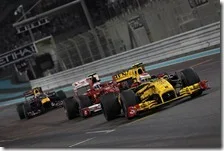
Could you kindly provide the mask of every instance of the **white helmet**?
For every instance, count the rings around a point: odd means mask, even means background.
[[[150,80],[151,78],[150,74],[149,74],[145,72],[143,73],[139,76],[139,81],[142,82],[146,82]]]

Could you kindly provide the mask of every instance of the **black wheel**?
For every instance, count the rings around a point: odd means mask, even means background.
[[[101,105],[103,113],[107,121],[109,121],[115,119],[121,112],[121,106],[119,102],[118,103],[117,95],[114,93],[109,93],[102,95],[100,98]]]
[[[62,90],[58,91],[57,90],[56,94],[59,99],[62,100],[66,99],[66,95],[64,91]]]
[[[76,101],[75,101],[73,97],[69,97],[71,98],[65,98],[67,99],[63,100],[63,105],[66,115],[69,120],[74,119],[79,113],[78,105]]]
[[[25,115],[23,109],[23,103],[21,103],[17,105],[17,112],[19,116],[19,117],[21,120],[25,118]]]
[[[79,106],[80,109],[88,107],[92,105],[93,105],[93,103],[89,98],[89,97],[84,95],[80,95],[79,97],[78,95],[78,101],[77,99]]]
[[[52,107],[51,102],[47,102],[45,103],[40,105],[41,112],[44,113],[51,109],[52,109]]]
[[[82,114],[82,109],[93,105],[92,99],[91,101],[89,97],[84,95],[80,95],[80,97],[79,95],[77,101],[79,105],[79,108],[80,116],[84,117],[83,112]]]
[[[126,118],[128,118],[128,107],[133,106],[137,104],[137,97],[135,93],[133,92],[135,91],[130,90],[126,90],[122,92],[121,93],[121,100],[124,113]]]
[[[29,114],[28,113],[32,111],[31,107],[29,103],[24,103],[22,107],[23,107],[23,111],[26,119],[27,119],[31,118]]]
[[[179,72],[175,72],[174,74],[170,74],[166,75],[168,76],[166,79],[175,89],[179,81],[179,77],[181,76]],[[182,75],[183,75],[183,74],[182,73]]]
[[[198,75],[193,69],[194,68],[188,68],[181,71],[181,74],[182,72],[181,77],[182,83],[184,87],[192,85],[196,83],[200,82],[200,79]],[[193,97],[194,97],[198,96],[202,94],[202,90],[200,90],[196,92],[191,95]]]
[[[40,109],[42,114],[43,114],[48,110],[42,105]]]

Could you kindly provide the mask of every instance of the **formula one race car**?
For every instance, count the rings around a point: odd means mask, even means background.
[[[199,77],[196,72],[192,68],[188,68],[183,70],[179,72],[172,74],[163,73],[156,76],[152,76],[145,72],[144,64],[140,63],[133,66],[129,69],[113,76],[113,80],[119,85],[120,89],[120,93],[106,93],[101,96],[101,104],[105,118],[109,121],[115,118],[123,111],[125,117],[129,119],[135,117],[135,116],[150,110],[169,103],[182,98],[190,96],[191,97],[195,97],[201,95],[203,91],[209,88],[205,79],[201,81]]]
[[[106,92],[113,92],[118,93],[120,88],[113,86],[113,83],[103,83],[105,84],[100,83],[99,77],[96,73],[89,75],[88,77],[78,81],[74,82],[72,85],[74,88],[74,96],[66,99],[63,102],[64,109],[67,117],[69,120],[73,119],[78,116],[84,117],[84,118],[89,116],[95,113],[100,113],[102,110],[100,102],[100,96]]]
[[[28,119],[34,116],[39,114],[44,113],[48,110],[53,108],[62,107],[62,100],[66,98],[66,97],[65,93],[61,90],[57,92],[43,92],[41,87],[36,87],[24,93],[25,101],[25,102],[18,104],[17,105],[17,111],[20,118],[20,119],[24,119],[24,118]]]

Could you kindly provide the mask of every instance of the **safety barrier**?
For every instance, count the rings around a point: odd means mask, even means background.
[[[158,41],[124,52],[105,58],[77,67],[45,77],[38,79],[30,81],[32,87],[41,86],[45,90],[53,89],[59,87],[65,86],[70,84],[77,80],[81,79],[92,73],[98,73],[100,76],[115,72],[119,70],[125,69],[138,62],[151,63],[177,56],[193,52],[220,44],[220,21],[215,23],[211,24],[177,35]]]

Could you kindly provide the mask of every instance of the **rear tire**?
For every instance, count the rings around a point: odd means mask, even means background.
[[[78,104],[77,103],[74,99],[75,98],[71,97],[69,98],[65,98],[67,99],[63,100],[63,106],[67,117],[70,121],[71,120],[73,119],[78,116],[76,115],[79,114]]]
[[[21,120],[25,118],[25,115],[23,109],[23,104],[25,103],[21,103],[17,105],[17,112],[19,116],[19,117]]]
[[[56,92],[57,97],[61,100],[63,100],[67,98],[65,92],[62,90]]]
[[[100,98],[100,99],[102,110],[107,121],[109,121],[115,119],[121,112],[121,106],[117,99],[117,95],[114,93],[109,93],[102,95]]]
[[[194,68],[188,68],[181,71],[182,75],[181,73],[181,79],[184,87],[192,85],[200,82],[200,79],[198,75],[193,69]],[[202,94],[202,90],[200,90],[196,92],[191,95],[191,97],[196,97]]]
[[[137,104],[137,100],[136,100],[137,98],[135,93],[131,90],[126,90],[122,92],[121,93],[121,100],[123,109],[125,116],[125,117],[129,119],[128,116],[128,107],[133,106]]]
[[[32,111],[31,107],[29,103],[24,103],[22,107],[23,107],[23,111],[26,119],[30,119],[31,118],[28,114],[29,112],[33,112]]]

